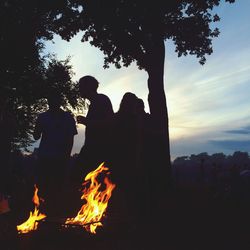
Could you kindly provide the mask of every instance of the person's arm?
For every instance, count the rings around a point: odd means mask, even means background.
[[[102,119],[90,119],[86,117],[82,116],[78,116],[77,119],[78,123],[82,124],[86,126],[90,126],[92,127],[94,126],[99,127],[99,126],[101,127],[110,121],[110,120],[113,116],[113,114],[111,115],[104,116],[104,118]]]
[[[73,147],[74,141],[74,137],[77,133],[78,134],[75,121],[72,115],[70,115],[69,124],[69,133],[66,143],[65,142],[66,147],[65,152],[68,157],[69,155],[70,157],[71,153]]]
[[[85,116],[78,115],[76,118],[78,123],[81,124],[85,125],[86,127],[86,124],[87,120]]]
[[[36,122],[34,130],[33,135],[34,140],[36,140],[40,139],[42,133],[42,129],[41,125],[40,116],[39,116]]]
[[[109,125],[112,119],[114,114],[111,102],[110,101],[108,98],[104,98],[103,101],[102,105],[99,107],[103,110],[99,113],[101,113],[101,117],[96,119],[92,119],[82,116],[77,116],[77,122],[86,126],[97,127],[101,127]]]
[[[65,150],[66,152],[65,153],[68,157],[69,155],[70,157],[73,146],[74,140],[74,134],[73,136],[69,136],[67,139],[67,141],[65,145],[66,145],[66,149]]]

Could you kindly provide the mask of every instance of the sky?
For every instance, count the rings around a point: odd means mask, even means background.
[[[222,152],[227,155],[231,154],[236,151],[250,152],[250,31],[250,0],[238,0],[233,4],[223,3],[215,10],[222,19],[215,24],[220,30],[221,34],[213,42],[213,54],[207,57],[207,61],[204,66],[200,65],[195,56],[178,57],[173,44],[169,39],[165,43],[166,50],[164,83],[169,115],[170,147],[171,158],[206,152],[210,154]],[[59,36],[55,36],[54,41],[46,43],[45,52],[56,54],[58,59],[64,59],[70,55],[75,74],[73,78],[77,80],[84,75],[93,75],[101,83],[97,92],[107,94],[111,100],[115,112],[117,111],[123,95],[127,92],[132,92],[144,100],[146,111],[149,111],[147,100],[148,91],[147,86],[147,73],[133,64],[127,68],[117,69],[111,65],[109,69],[103,69],[103,53],[98,49],[80,41],[82,34],[78,34],[69,42],[61,40]],[[78,134],[75,138],[72,154],[78,153],[84,142],[84,135],[85,127],[77,124]],[[86,110],[81,113],[86,114]]]

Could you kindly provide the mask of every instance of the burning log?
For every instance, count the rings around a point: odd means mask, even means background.
[[[45,214],[39,213],[39,207],[40,203],[38,195],[38,189],[36,185],[34,185],[35,188],[34,195],[32,200],[35,206],[35,208],[33,212],[30,212],[30,216],[29,217],[25,222],[20,225],[17,226],[18,233],[27,233],[34,230],[37,230],[38,225],[38,221],[39,221],[45,218],[46,216]]]
[[[115,187],[115,184],[111,183],[107,176],[104,179],[104,183],[106,187],[103,191],[101,189],[103,185],[97,181],[97,177],[105,172],[108,176],[108,168],[104,166],[104,163],[101,163],[97,169],[91,172],[85,177],[85,181],[82,186],[85,186],[81,199],[87,201],[81,208],[78,213],[76,217],[72,218],[68,218],[65,222],[66,225],[80,225],[90,232],[94,234],[96,233],[96,228],[103,225],[101,221],[104,215],[108,205],[108,202],[111,196],[112,192]]]
[[[83,224],[77,223],[67,223],[65,222],[69,219],[67,218],[46,218],[46,220],[43,219],[39,221],[39,230],[37,231],[47,231],[48,228],[51,231],[55,230],[56,231],[66,231],[72,229],[78,229],[82,231],[82,228],[85,227],[89,226],[92,224],[100,223],[101,221],[92,222]]]

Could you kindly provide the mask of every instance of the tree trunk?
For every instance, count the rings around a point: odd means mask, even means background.
[[[148,100],[151,115],[153,123],[154,135],[154,145],[152,145],[154,162],[154,167],[157,172],[158,183],[157,188],[168,191],[171,186],[171,170],[170,149],[169,138],[168,119],[168,115],[167,106],[164,88],[164,64],[165,52],[164,41],[163,40],[155,44],[151,51],[149,56],[150,62],[147,69],[149,77],[148,80],[148,87],[149,91]]]

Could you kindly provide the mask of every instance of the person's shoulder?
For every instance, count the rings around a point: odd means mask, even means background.
[[[74,118],[73,114],[69,111],[64,111],[62,112],[65,118],[70,119]]]
[[[109,97],[107,95],[103,94],[98,94],[98,99],[101,100],[106,101],[110,101]]]
[[[98,94],[98,102],[103,104],[103,105],[107,104],[105,105],[110,104],[111,104],[111,102],[108,96],[104,94]]]
[[[43,112],[39,114],[38,115],[38,119],[45,119],[49,117],[49,113],[50,112],[46,111],[44,112]]]
[[[68,111],[63,111],[64,117],[63,123],[64,121],[64,123],[72,133],[72,135],[76,135],[77,134],[76,123],[74,118],[74,114],[73,116],[72,112]]]

